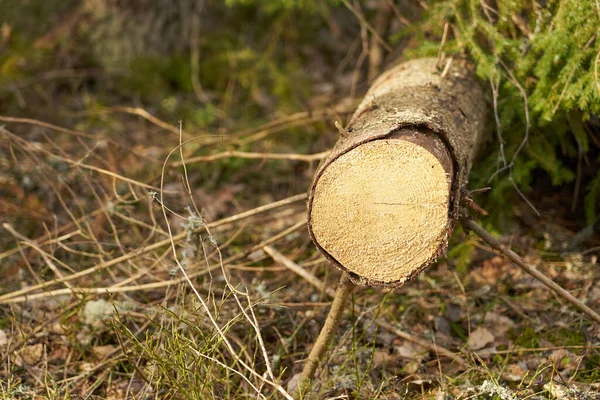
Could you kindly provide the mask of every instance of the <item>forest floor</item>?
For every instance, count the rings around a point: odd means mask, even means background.
[[[316,252],[306,233],[305,193],[320,155],[306,159],[286,151],[286,129],[297,120],[309,121],[310,115],[284,116],[249,131],[221,136],[202,148],[203,162],[191,159],[198,150],[184,149],[187,171],[173,158],[163,164],[167,153],[180,151],[177,125],[165,133],[166,123],[146,119],[139,108],[134,116],[109,109],[110,122],[127,126],[126,148],[108,134],[90,137],[76,126],[61,129],[36,120],[6,120],[2,132],[3,182],[1,199],[3,231],[0,264],[2,291],[0,298],[1,393],[3,398],[253,398],[261,390],[268,398],[281,396],[268,384],[267,363],[285,390],[297,375],[327,313],[331,292],[341,275]],[[473,236],[456,233],[447,256],[403,288],[391,291],[369,288],[356,290],[314,385],[314,398],[546,398],[583,399],[600,397],[600,328]],[[560,248],[576,234],[578,224],[562,211],[571,199],[561,193],[542,193],[535,200],[545,218],[532,221],[525,203],[514,205],[516,216],[500,239],[592,308],[600,308],[598,247],[571,253]],[[319,289],[271,258],[263,249],[267,244],[322,282],[329,290]],[[460,355],[461,362],[449,360],[379,325],[382,319],[394,328]],[[233,141],[254,142],[252,152],[224,153]],[[324,140],[311,154],[325,152],[331,141]],[[279,161],[268,159],[286,153]]]
[[[345,50],[331,59],[307,46],[312,81],[301,81],[263,54],[233,53],[222,93],[196,87],[183,91],[173,76],[190,70],[136,70],[138,83],[123,87],[122,71],[82,67],[78,47],[69,47],[27,71],[27,76],[8,80],[4,75],[9,68],[27,69],[36,59],[0,53],[0,198],[0,399],[194,399],[285,398],[292,390],[326,315],[340,275],[315,249],[306,230],[306,193],[317,166],[338,137],[333,121],[345,123],[367,85],[360,44],[366,31],[341,44],[343,34],[334,45]],[[306,399],[600,399],[600,327],[473,236],[456,229],[447,253],[433,266],[398,290],[357,287]],[[506,207],[484,222],[503,242],[594,310],[600,310],[600,237],[591,235],[578,242],[585,225],[579,212],[572,211],[573,187],[553,188],[542,173],[526,196],[541,211],[539,219],[523,200]],[[247,71],[264,67],[290,84],[279,90],[295,100],[286,104],[259,85],[246,88]],[[312,279],[297,275],[288,264],[300,266]],[[285,36],[288,20],[284,20],[274,34]],[[0,39],[6,41],[11,31],[3,29]],[[304,96],[303,85],[311,85],[310,96]],[[173,59],[178,68],[189,60]],[[474,198],[485,202],[485,191]],[[338,27],[322,24],[333,32]]]

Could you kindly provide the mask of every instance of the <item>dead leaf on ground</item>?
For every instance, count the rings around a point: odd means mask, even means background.
[[[468,339],[468,347],[472,350],[478,350],[483,348],[494,341],[495,337],[487,328],[480,327],[473,331],[470,335]]]
[[[232,202],[235,197],[235,195],[241,191],[243,187],[240,185],[233,185],[225,185],[216,193],[210,193],[201,188],[194,189],[194,195],[198,202],[198,205],[202,210],[203,215],[207,221],[213,221],[226,214],[232,209]]]
[[[373,354],[372,361],[374,367],[378,367],[389,363],[393,360],[394,356],[390,355],[388,351],[380,350],[375,350]]]
[[[66,360],[70,354],[71,350],[66,344],[61,344],[59,345],[54,347],[51,353],[48,358],[50,360]]]
[[[423,360],[429,352],[418,345],[410,342],[406,341],[400,346],[394,346],[394,351],[396,355],[405,360],[409,360],[404,367],[404,371],[409,374],[415,373],[419,368]]]
[[[445,334],[446,335],[451,335],[451,328],[449,323],[445,318],[441,317],[435,317],[434,320],[434,325],[436,332],[440,332]]]
[[[66,332],[65,328],[64,327],[61,323],[57,322],[54,323],[49,325],[48,330],[49,333],[60,335],[64,335]]]
[[[520,365],[516,364],[511,364],[506,367],[506,368],[503,374],[502,375],[506,380],[514,382],[521,382],[526,373]]]
[[[5,331],[1,329],[0,330],[0,347],[3,347],[7,345],[8,343],[8,337]]]
[[[568,369],[574,365],[572,364],[577,364],[576,360],[577,356],[565,349],[556,349],[558,350],[553,350],[551,354],[548,359],[555,367],[558,370]]]
[[[497,256],[491,259],[483,261],[481,268],[473,269],[470,274],[474,281],[481,285],[489,285],[506,284],[507,282],[519,279],[523,273],[521,269],[503,258],[504,257]]]
[[[485,325],[489,328],[492,334],[496,337],[504,337],[510,328],[514,328],[515,324],[513,320],[507,317],[491,312],[490,312],[485,315],[484,321]]]
[[[466,318],[466,314],[463,308],[459,305],[452,303],[448,303],[446,306],[444,313],[444,316],[448,321],[453,322],[458,322]]]
[[[34,365],[39,362],[42,357],[43,351],[43,344],[39,343],[34,345],[24,346],[17,354],[18,356],[15,360],[15,364],[19,367],[25,365],[30,366]]]
[[[85,323],[93,326],[101,324],[105,320],[110,318],[113,314],[113,305],[109,302],[105,300],[101,299],[99,300],[94,300],[87,302],[84,308],[83,315],[83,319]]]
[[[94,346],[93,349],[93,353],[99,358],[103,358],[107,356],[112,353],[115,349],[115,346],[111,345],[104,345],[102,346]]]

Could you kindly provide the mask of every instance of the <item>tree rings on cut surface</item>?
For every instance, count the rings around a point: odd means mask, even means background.
[[[420,59],[401,64],[388,71],[376,80],[352,118],[348,128],[317,172],[309,193],[309,232],[318,249],[336,266],[350,273],[351,278],[356,284],[397,287],[415,276],[434,261],[446,249],[449,236],[457,219],[462,192],[485,124],[486,105],[481,91],[467,62],[457,60],[439,69],[436,59]]]
[[[450,228],[448,218],[452,172],[452,161],[441,139],[412,132],[390,138],[371,141],[354,148],[333,161],[323,173],[315,185],[311,211],[312,233],[320,247],[351,273],[369,280],[387,284],[402,280],[416,269],[436,256],[441,242],[447,235]],[[436,155],[427,148],[435,149]]]

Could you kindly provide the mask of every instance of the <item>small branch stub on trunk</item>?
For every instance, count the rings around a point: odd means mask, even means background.
[[[398,287],[428,266],[445,250],[449,236],[459,215],[461,191],[465,186],[474,155],[481,138],[485,123],[486,106],[482,92],[467,62],[455,59],[444,75],[434,59],[419,59],[400,64],[385,73],[376,80],[349,123],[347,136],[341,137],[331,153],[316,173],[309,195],[309,232],[318,249],[335,265],[349,273],[353,283],[368,285]]]

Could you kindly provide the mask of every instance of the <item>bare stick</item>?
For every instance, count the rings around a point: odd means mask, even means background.
[[[466,368],[468,364],[462,357],[445,348],[422,339],[402,330],[387,322],[382,318],[377,318],[376,323],[381,327],[386,330],[407,341],[414,343],[435,354],[441,355],[450,359],[461,366]],[[262,247],[276,262],[280,263],[303,278],[309,283],[319,290],[323,291],[331,297],[336,297],[336,293],[331,288],[327,288],[325,283],[285,256],[269,246]]]
[[[236,151],[226,151],[224,152],[218,153],[206,156],[200,156],[189,158],[184,162],[188,165],[193,163],[210,162],[225,158],[261,159],[262,160],[286,160],[299,161],[312,162],[321,160],[329,154],[329,151],[311,154],[295,154],[273,153],[260,153]],[[182,161],[173,162],[173,166],[177,167],[183,165]]]
[[[147,283],[138,285],[124,286],[127,282],[123,281],[109,287],[77,287],[51,290],[32,294],[27,294],[20,296],[7,296],[15,293],[9,293],[0,297],[0,304],[19,303],[47,298],[61,295],[80,294],[102,294],[115,293],[138,292],[172,286],[186,281],[186,277],[179,278]],[[234,255],[223,260],[225,266],[230,267],[230,263],[244,258],[249,254],[253,252],[277,241],[305,226],[307,221],[302,221],[282,231],[276,235],[263,241],[243,252]],[[220,262],[200,270],[187,275],[190,278],[195,278],[210,273],[215,270],[221,268]],[[36,286],[37,287],[41,285],[45,287],[61,281],[56,279]],[[191,265],[188,269],[192,270],[195,265]],[[254,267],[252,271],[257,271]],[[132,280],[129,277],[127,281]]]
[[[468,367],[467,361],[460,356],[443,347],[434,344],[403,331],[380,318],[375,320],[379,326],[401,338],[416,344],[433,353],[444,356],[452,360],[459,365],[466,368]]]
[[[274,261],[281,264],[287,268],[301,277],[313,286],[322,292],[325,292],[328,296],[332,297],[336,297],[336,291],[332,288],[328,287],[325,283],[303,268],[270,246],[264,246],[263,249]]]
[[[304,393],[309,387],[310,383],[334,333],[338,325],[348,299],[355,286],[350,280],[348,272],[344,272],[341,278],[330,310],[326,320],[312,349],[306,361],[298,383],[298,394],[301,399]]]
[[[0,296],[0,301],[4,301],[8,299],[26,294],[56,284],[76,279],[96,272],[138,257],[165,246],[171,244],[171,240],[174,242],[179,242],[187,237],[187,232],[182,232],[174,236],[152,244],[143,248],[131,251],[122,256],[95,265],[89,268],[70,275],[9,293]],[[276,202],[265,205],[207,224],[209,228],[215,227],[229,223],[233,223],[277,208],[288,206],[288,205],[303,201],[307,198],[306,194],[302,193]]]
[[[532,266],[525,263],[520,256],[507,247],[502,244],[488,232],[474,221],[470,216],[464,213],[461,218],[462,223],[464,227],[478,235],[485,242],[536,279],[552,290],[557,294],[594,320],[595,322],[600,323],[600,315],[576,298],[563,288]]]

